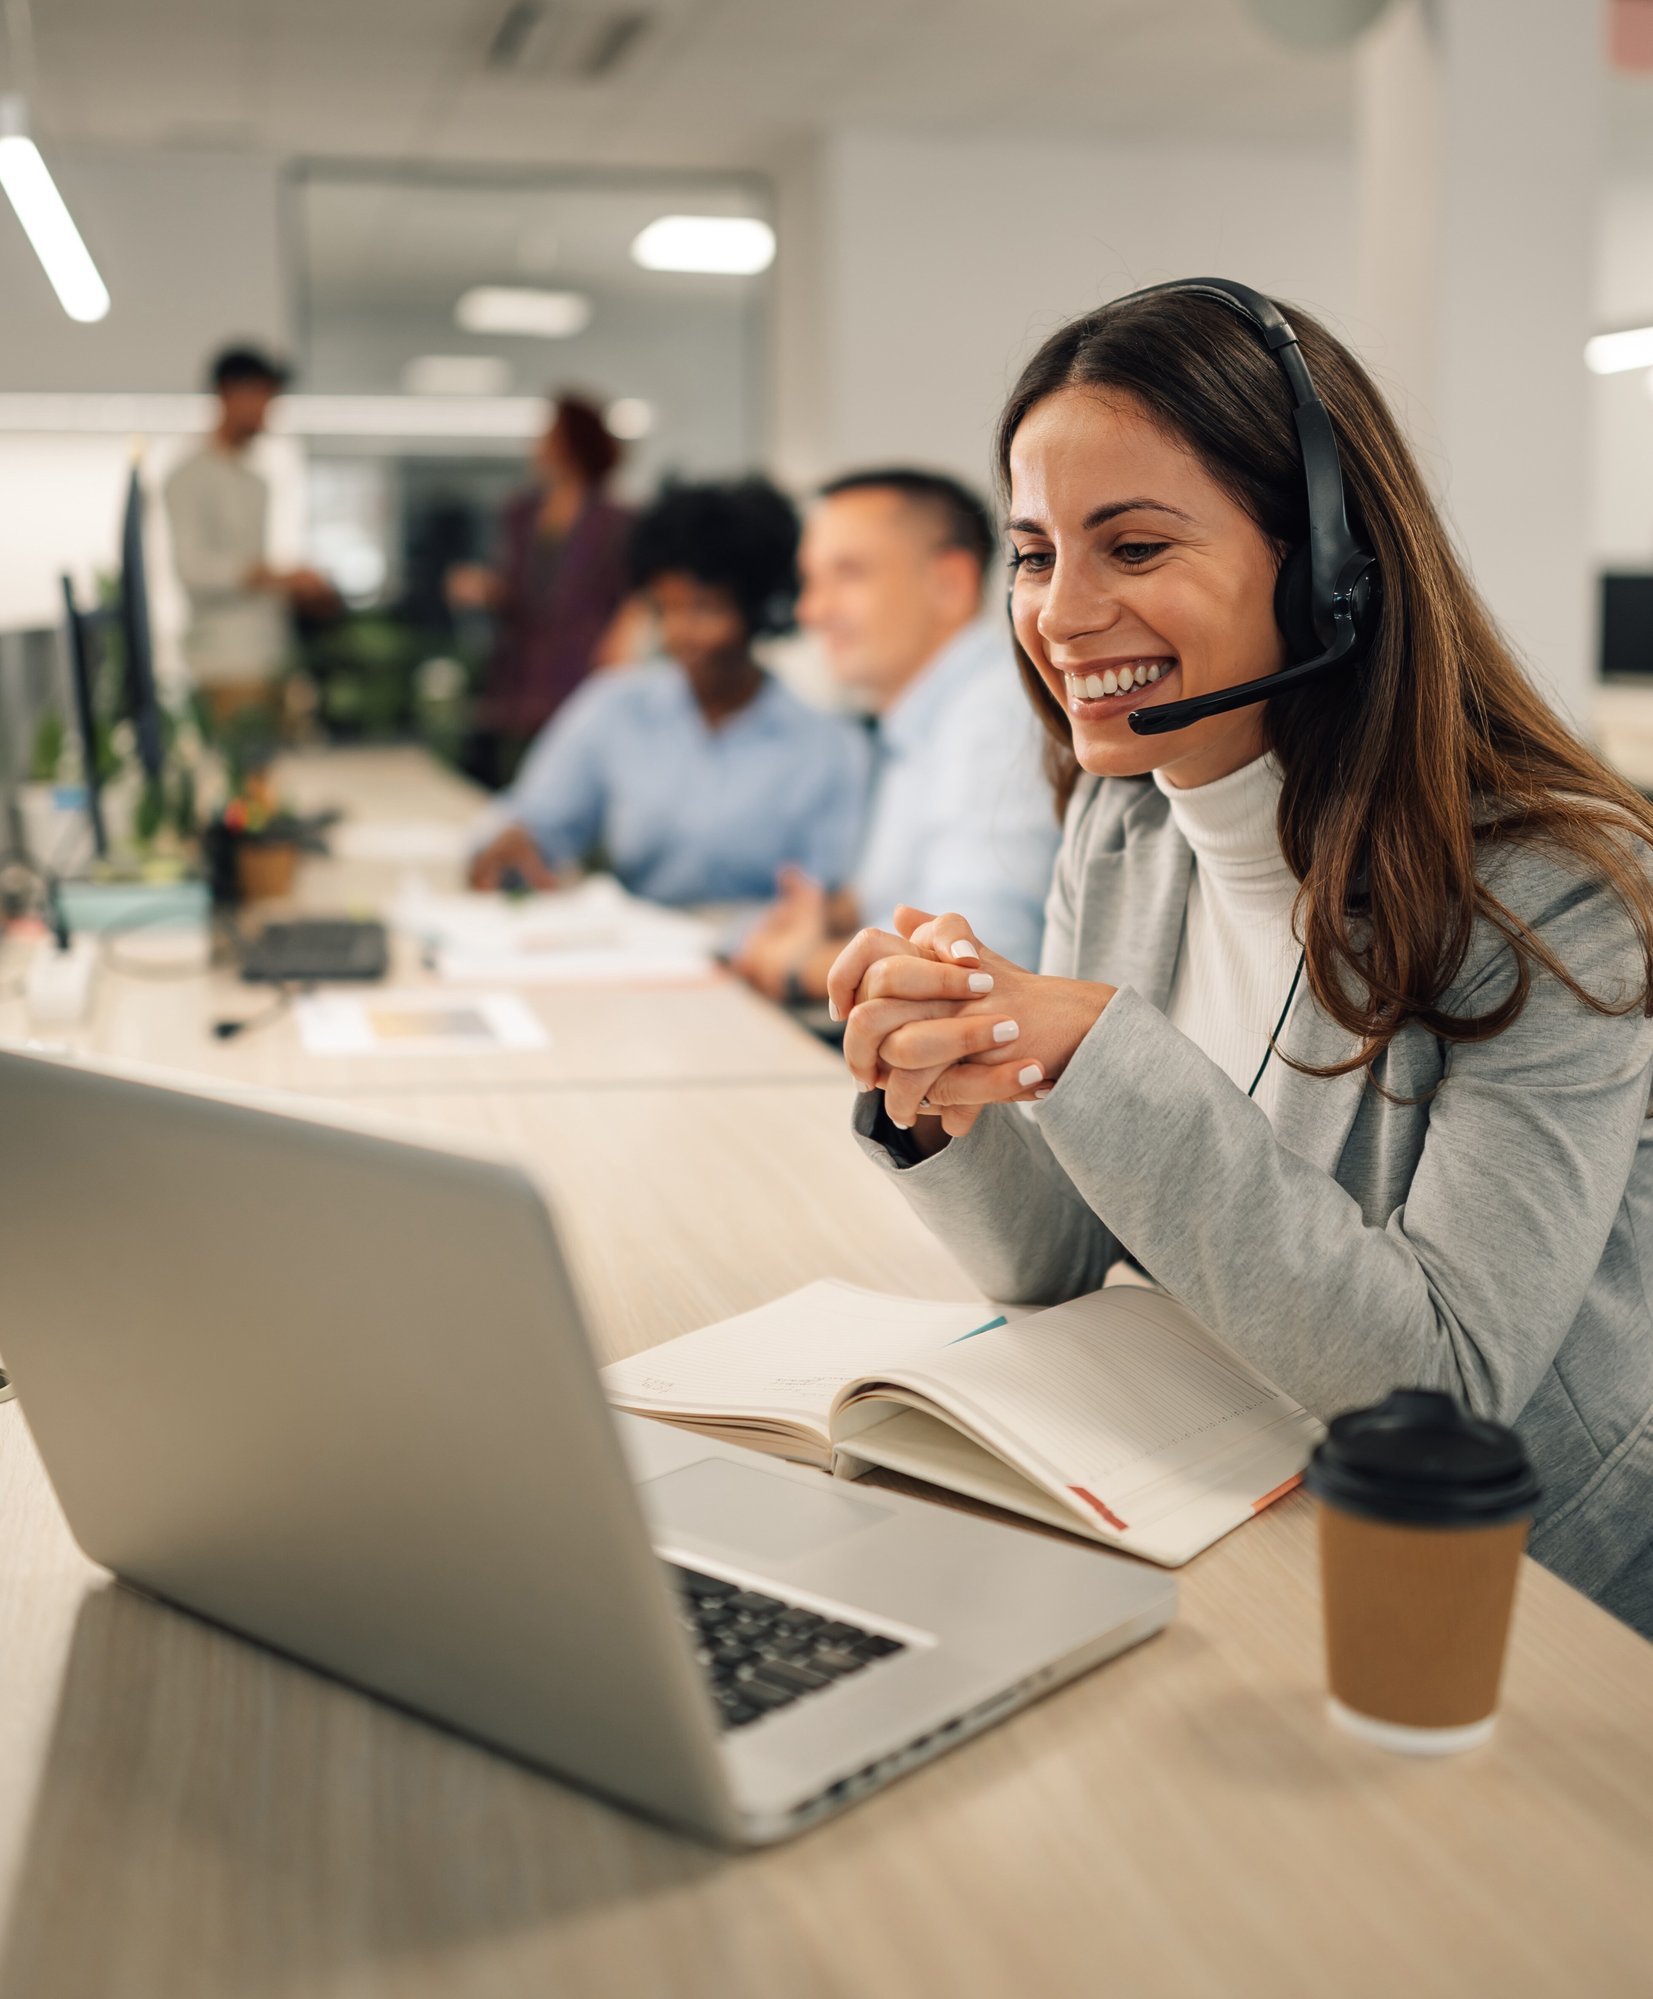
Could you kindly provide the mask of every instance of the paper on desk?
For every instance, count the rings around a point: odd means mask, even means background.
[[[404,890],[390,909],[391,922],[423,943],[439,976],[450,982],[518,985],[635,984],[679,983],[713,976],[716,932],[702,920],[633,898],[610,877],[595,877],[556,893],[512,900],[493,895],[438,895],[416,884]]]
[[[550,1040],[541,1022],[518,995],[494,992],[460,996],[426,988],[309,995],[296,1001],[295,1015],[305,1052],[327,1056],[387,1056],[536,1051],[547,1047]]]

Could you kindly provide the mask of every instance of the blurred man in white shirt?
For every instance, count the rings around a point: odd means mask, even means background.
[[[255,348],[227,348],[214,362],[210,379],[219,404],[215,430],[167,478],[165,498],[175,563],[191,609],[183,646],[194,680],[220,720],[245,707],[266,705],[289,652],[292,610],[323,612],[337,607],[337,597],[329,581],[311,569],[276,570],[267,562],[268,485],[248,461],[249,448],[266,427],[270,405],[287,383],[283,366]]]
[[[998,543],[987,511],[970,490],[945,475],[892,468],[850,475],[826,486],[806,525],[800,556],[803,585],[798,618],[819,640],[833,675],[873,717],[868,817],[850,890],[835,896],[795,875],[735,957],[736,969],[769,995],[795,1002],[825,996],[827,973],[845,938],[864,923],[889,928],[897,902],[938,912],[966,907],[985,942],[1023,964],[1037,965],[1045,903],[1059,832],[1041,761],[1042,734],[1018,677],[1004,620],[983,617],[981,598]]]

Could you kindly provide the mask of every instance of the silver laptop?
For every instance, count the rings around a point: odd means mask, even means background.
[[[0,1230],[5,1362],[67,1519],[85,1552],[129,1583],[635,1808],[729,1845],[768,1842],[798,1830],[1163,1627],[1176,1602],[1169,1577],[1105,1552],[722,1446],[608,1409],[543,1195],[516,1166],[9,1052],[0,1057]]]

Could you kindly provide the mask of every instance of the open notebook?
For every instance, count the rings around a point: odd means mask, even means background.
[[[822,1280],[757,1310],[674,1340],[603,1370],[605,1387],[616,1407],[853,1477],[874,1465],[897,1471],[1172,1566],[1184,1562],[1296,1484],[1322,1427],[1164,1292],[1121,1284],[1016,1320],[980,1322],[983,1308],[894,1297]]]

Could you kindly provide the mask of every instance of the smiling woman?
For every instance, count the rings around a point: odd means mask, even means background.
[[[1643,1245],[1653,1240],[1653,813],[1555,717],[1509,652],[1468,580],[1390,412],[1353,355],[1305,314],[1270,325],[1201,282],[1118,301],[1058,332],[1026,368],[999,426],[1021,672],[1048,733],[1050,774],[1067,811],[1038,973],[979,944],[966,912],[901,912],[898,936],[864,932],[832,972],[864,1145],[995,1298],[1050,1302],[1091,1289],[1127,1253],[1307,1407],[1324,1417],[1405,1384],[1442,1387],[1520,1429],[1546,1487],[1532,1552],[1653,1636],[1653,1317]],[[1338,563],[1327,563],[1327,465],[1349,516]],[[1332,632],[1333,664],[1304,677]],[[1176,702],[1164,734],[1139,723]]]
[[[1058,390],[1031,409],[1012,441],[1014,623],[1023,659],[1064,714],[1073,758],[1098,774],[1136,774],[1155,762],[1180,786],[1203,784],[1253,760],[1265,747],[1259,710],[1208,721],[1150,753],[1123,719],[1136,707],[1198,696],[1274,672],[1285,662],[1271,603],[1279,553],[1238,500],[1133,401],[1077,385]],[[1130,496],[1091,506],[1099,464]]]

